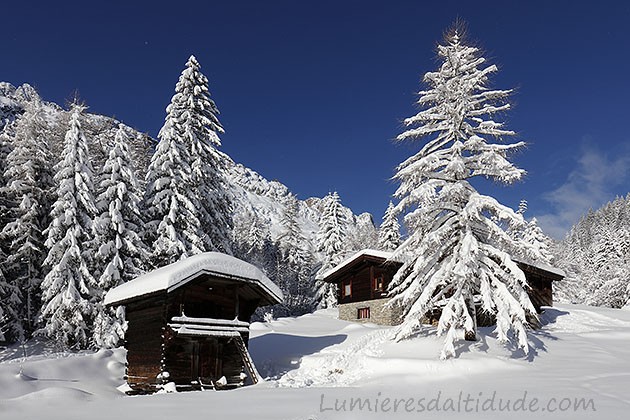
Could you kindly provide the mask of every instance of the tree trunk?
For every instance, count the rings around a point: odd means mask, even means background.
[[[465,341],[477,341],[477,333],[476,335],[477,328],[477,324],[476,307],[474,302],[474,298],[467,299],[468,311],[472,319],[473,323],[472,330],[465,330]]]

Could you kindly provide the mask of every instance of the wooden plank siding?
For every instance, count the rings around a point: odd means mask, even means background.
[[[166,294],[148,299],[127,306],[126,316],[128,327],[125,336],[125,346],[127,350],[127,382],[134,389],[141,391],[148,391],[153,389],[158,382],[157,377],[162,369],[162,336],[165,323],[164,312]]]
[[[387,289],[398,267],[379,265],[361,264],[362,265],[350,272],[343,278],[338,289],[338,302],[343,304],[384,298],[387,296]],[[382,290],[376,290],[376,279],[383,278],[383,285]],[[351,287],[351,295],[347,296],[344,293],[344,286],[349,283]]]
[[[245,371],[241,354],[232,337],[212,336],[212,333],[198,336],[194,335],[179,334],[168,325],[174,317],[206,318],[231,321],[237,319],[248,322],[261,300],[247,284],[217,278],[204,274],[170,293],[164,292],[146,296],[126,304],[126,316],[128,323],[125,342],[127,353],[127,382],[135,393],[154,392],[163,381],[157,377],[161,372],[168,372],[169,376],[165,380],[174,382],[179,389],[199,389],[202,384],[210,386],[223,376],[227,379],[226,389],[242,385],[241,373]],[[249,332],[238,331],[247,347]]]

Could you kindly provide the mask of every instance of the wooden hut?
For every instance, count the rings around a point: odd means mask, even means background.
[[[153,392],[165,383],[172,382],[179,389],[230,388],[258,381],[258,374],[247,350],[249,334],[249,320],[257,307],[280,303],[283,297],[280,289],[256,267],[231,256],[213,252],[209,252],[190,257],[141,276],[112,290],[106,295],[105,304],[111,306],[125,305],[128,324],[125,340],[127,355],[126,379],[133,393]]]
[[[333,283],[338,285],[338,293],[339,319],[361,322],[371,322],[384,325],[397,325],[402,321],[400,308],[385,305],[390,301],[387,295],[388,286],[402,263],[391,260],[392,253],[367,249],[356,253],[332,269],[322,274],[320,280]],[[561,270],[545,265],[525,262],[515,261],[524,273],[531,288],[528,293],[537,312],[541,312],[543,306],[553,306],[552,289],[552,283],[565,277]],[[430,323],[439,318],[439,308],[428,315],[426,322]],[[494,323],[494,318],[480,316],[479,325],[486,325]]]

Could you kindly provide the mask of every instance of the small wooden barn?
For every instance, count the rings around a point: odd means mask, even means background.
[[[211,388],[217,389],[230,388],[258,381],[258,374],[247,349],[249,334],[249,320],[257,307],[280,303],[283,297],[279,288],[256,267],[238,259],[221,253],[209,252],[190,257],[141,276],[112,290],[106,295],[105,304],[111,306],[125,305],[128,324],[124,344],[127,351],[127,364],[126,379],[133,393],[153,392],[166,382],[173,382],[180,390]]]
[[[387,294],[388,286],[402,263],[391,260],[392,254],[388,252],[367,249],[358,252],[321,276],[320,280],[333,283],[338,285],[339,319],[362,322],[371,322],[384,325],[397,325],[402,321],[400,309],[386,305],[389,301]],[[543,306],[553,306],[552,289],[553,282],[564,279],[564,274],[561,270],[545,265],[515,261],[524,273],[531,288],[528,293],[535,308],[540,314]],[[429,314],[428,322],[432,322],[439,313],[438,309],[434,314]],[[495,321],[488,319],[481,319],[480,326]]]

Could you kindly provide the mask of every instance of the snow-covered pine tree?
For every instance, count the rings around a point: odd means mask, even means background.
[[[200,71],[201,67],[195,57],[191,55],[176,87],[176,94],[173,98],[172,104],[178,104],[183,112],[181,121],[183,133],[187,141],[190,145],[193,159],[191,165],[193,176],[199,191],[199,199],[202,205],[200,209],[201,215],[200,219],[207,242],[204,249],[216,251],[231,253],[231,245],[230,241],[232,225],[232,199],[228,191],[228,183],[224,172],[226,168],[226,157],[216,149],[222,145],[218,135],[225,132],[218,119],[219,111],[214,102],[210,97],[208,86],[208,79]]]
[[[479,49],[465,43],[462,25],[456,24],[445,36],[444,43],[438,46],[438,56],[442,63],[437,71],[425,73],[424,80],[427,88],[419,93],[420,112],[404,121],[408,128],[396,140],[427,139],[420,151],[400,164],[394,177],[401,183],[395,195],[400,200],[395,211],[405,214],[404,221],[410,234],[394,254],[394,258],[405,262],[390,284],[391,305],[401,305],[405,319],[394,334],[397,340],[409,338],[422,328],[422,320],[427,312],[437,307],[442,310],[436,333],[446,336],[441,358],[455,356],[455,342],[462,336],[470,340],[476,339],[476,307],[478,301],[482,310],[496,317],[496,332],[501,343],[515,338],[519,347],[527,351],[527,316],[537,316],[526,291],[528,287],[524,274],[512,260],[510,252],[517,251],[527,254],[536,254],[521,243],[511,239],[504,229],[514,229],[524,224],[523,218],[491,197],[479,194],[468,181],[475,177],[484,177],[508,184],[520,179],[525,172],[515,167],[507,158],[508,154],[523,147],[523,142],[509,144],[493,142],[516,134],[492,119],[494,115],[510,108],[506,99],[512,91],[488,89],[488,77],[498,69],[495,65],[487,65]]]
[[[400,225],[398,219],[398,215],[396,214],[395,207],[391,201],[390,201],[382,220],[379,230],[379,248],[386,251],[394,251],[400,244]]]
[[[281,222],[282,232],[277,240],[278,246],[281,253],[281,261],[278,272],[278,276],[281,281],[287,309],[289,315],[301,315],[312,309],[314,292],[313,287],[311,252],[306,248],[307,242],[298,223],[298,201],[294,194],[289,194],[286,199],[285,210]]]
[[[553,256],[551,252],[552,240],[542,230],[538,224],[537,220],[535,217],[528,221],[524,230],[521,240],[534,248],[536,254],[539,255],[539,261],[547,264],[552,262]]]
[[[145,202],[149,218],[145,239],[153,250],[153,261],[156,266],[166,265],[187,256],[210,250],[230,252],[229,240],[231,227],[230,200],[226,192],[222,156],[215,148],[221,144],[217,133],[224,132],[217,118],[218,110],[209,96],[207,79],[200,71],[200,67],[195,57],[191,56],[177,83],[174,95],[167,109],[165,123],[158,135],[160,140],[147,173],[147,188]]]
[[[42,294],[41,327],[37,334],[48,336],[60,347],[69,347],[84,348],[88,346],[93,308],[90,300],[91,290],[95,285],[95,281],[88,268],[89,257],[86,253],[86,243],[91,240],[92,223],[96,211],[93,194],[93,171],[91,166],[87,140],[82,131],[81,123],[84,107],[76,103],[72,106],[69,124],[65,137],[61,161],[54,166],[57,199],[52,208],[51,221],[45,232],[47,238],[45,242],[48,252],[44,265],[50,269],[41,284]]]
[[[0,241],[7,245],[7,257],[3,265],[6,277],[16,288],[17,292],[12,299],[17,306],[13,311],[19,318],[14,320],[14,326],[11,336],[13,340],[23,340],[33,332],[37,313],[40,307],[40,285],[43,277],[42,264],[46,254],[43,231],[47,226],[48,215],[50,208],[50,190],[52,186],[51,159],[49,152],[47,128],[43,116],[41,102],[37,100],[27,103],[25,111],[18,119],[16,124],[13,149],[6,158],[7,165],[4,175],[6,187],[0,189],[0,194],[7,198],[11,206],[8,210],[10,220],[0,232]]]
[[[320,222],[320,227],[317,235],[318,251],[322,258],[322,264],[318,272],[318,276],[320,276],[341,262],[343,255],[342,253],[345,240],[346,232],[345,228],[347,223],[337,191],[329,194],[324,198],[324,210]],[[317,290],[316,297],[320,308],[336,307],[337,301],[337,289],[336,285],[317,280],[316,285]]]
[[[94,250],[96,286],[92,299],[95,310],[92,344],[96,347],[115,347],[124,334],[125,325],[123,308],[105,308],[102,303],[104,296],[110,289],[136,277],[144,271],[143,262],[147,251],[144,247],[139,235],[142,222],[139,209],[139,204],[141,191],[136,176],[128,145],[129,139],[122,124],[120,124],[114,138],[113,145],[101,172],[100,192],[96,201],[98,214],[93,225],[94,239],[89,246]]]
[[[6,184],[4,177],[4,173],[6,170],[6,159],[11,150],[11,143],[12,135],[9,134],[10,130],[9,124],[0,131],[0,231],[8,222],[8,215],[9,201],[6,195],[6,191],[2,192]],[[0,240],[0,248],[3,244]]]
[[[551,263],[553,257],[550,249],[553,241],[546,235],[538,225],[536,218],[532,218],[530,221],[526,221],[525,225],[521,226],[515,230],[510,229],[508,232],[513,240],[522,241],[532,246],[540,257],[540,261],[547,264]],[[520,203],[516,212],[519,215],[524,217],[528,207],[528,202],[524,199],[519,202]],[[527,259],[527,255],[523,257]]]
[[[14,282],[10,282],[4,274],[2,266],[0,263],[0,342],[12,342],[19,338],[23,333],[23,325],[20,318],[19,311],[21,303],[21,294],[19,289]],[[6,259],[6,254],[0,248],[0,260],[3,261]]]

